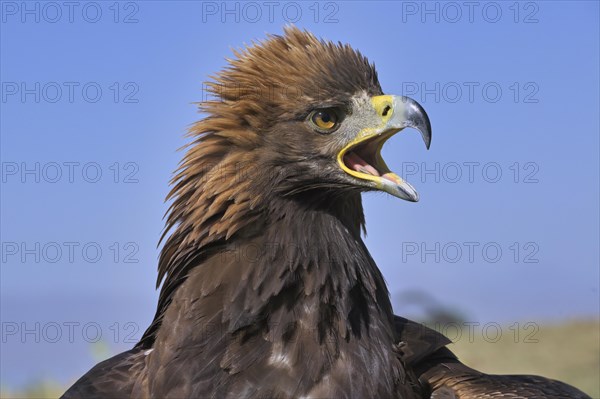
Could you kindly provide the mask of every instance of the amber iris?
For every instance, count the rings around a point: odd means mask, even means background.
[[[338,119],[336,113],[331,110],[318,110],[313,112],[311,116],[311,120],[314,125],[321,130],[328,131],[333,129],[336,127]]]

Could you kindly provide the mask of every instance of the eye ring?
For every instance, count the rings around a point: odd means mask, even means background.
[[[338,113],[335,109],[331,108],[327,108],[325,109],[318,109],[311,112],[308,119],[312,125],[318,132],[328,134],[334,132],[339,126],[340,119]]]

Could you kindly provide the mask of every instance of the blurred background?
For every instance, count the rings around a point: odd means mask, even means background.
[[[156,269],[169,177],[179,161],[187,127],[200,118],[193,103],[206,98],[203,82],[225,65],[233,50],[282,31],[282,27],[292,23],[327,39],[349,43],[375,62],[384,92],[410,96],[425,106],[433,125],[432,149],[426,152],[416,131],[406,131],[386,144],[383,155],[391,169],[404,176],[419,192],[422,200],[414,205],[383,194],[364,195],[368,232],[366,242],[388,282],[396,313],[421,321],[452,338],[454,351],[467,363],[488,372],[540,374],[572,383],[596,398],[600,397],[599,268],[599,2],[589,1],[443,2],[384,1],[266,2],[159,1],[72,2],[2,1],[0,30],[1,130],[1,333],[0,384],[3,397],[55,397],[97,362],[133,346],[154,316]]]

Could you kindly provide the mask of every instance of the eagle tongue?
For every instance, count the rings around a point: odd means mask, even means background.
[[[375,168],[354,152],[349,152],[344,156],[344,160],[347,166],[352,169],[359,172],[376,176],[380,176],[379,172]]]

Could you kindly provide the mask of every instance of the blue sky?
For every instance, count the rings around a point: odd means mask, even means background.
[[[232,50],[293,23],[325,38],[349,43],[375,62],[385,93],[409,95],[423,104],[433,123],[432,149],[426,152],[416,131],[404,131],[386,144],[383,154],[391,169],[404,175],[420,193],[421,201],[414,205],[383,194],[365,194],[369,248],[386,277],[398,313],[418,316],[421,308],[404,302],[402,293],[420,291],[472,321],[501,323],[554,321],[599,315],[599,7],[596,1],[482,2],[388,2],[232,2],[160,1],[138,2],[75,2],[71,9],[59,3],[2,2],[1,66],[2,256],[1,270],[2,354],[0,375],[2,383],[14,386],[44,375],[67,383],[94,364],[89,348],[100,332],[112,351],[130,348],[154,316],[156,267],[168,181],[179,160],[187,126],[199,118],[193,102],[203,99],[202,82],[223,67]]]

